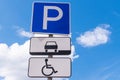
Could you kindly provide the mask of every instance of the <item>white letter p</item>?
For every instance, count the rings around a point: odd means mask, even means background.
[[[56,6],[44,6],[44,11],[43,24],[43,29],[46,30],[47,28],[47,22],[50,21],[56,21],[61,19],[63,15],[63,13],[62,9]],[[48,17],[48,10],[50,9],[59,11],[58,12],[58,16],[54,17]]]

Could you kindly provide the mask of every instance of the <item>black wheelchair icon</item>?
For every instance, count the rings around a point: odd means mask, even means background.
[[[50,76],[54,73],[55,73],[59,72],[55,70],[51,65],[47,63],[48,61],[48,59],[45,59],[45,64],[42,68],[42,74],[46,76]],[[46,70],[50,70],[49,74],[47,71],[46,73]]]

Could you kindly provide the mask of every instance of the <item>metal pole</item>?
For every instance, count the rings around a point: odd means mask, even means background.
[[[52,80],[52,77],[48,77],[48,80]]]
[[[53,34],[49,34],[49,37],[53,37]]]
[[[48,58],[53,58],[53,55],[48,55]],[[53,37],[53,34],[49,34],[49,37]],[[48,80],[52,80],[52,77],[48,77]]]
[[[48,58],[53,58],[53,55],[48,55]]]

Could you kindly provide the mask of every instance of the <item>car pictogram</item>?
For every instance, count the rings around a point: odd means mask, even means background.
[[[54,50],[54,52],[57,52],[58,46],[56,42],[54,41],[47,41],[44,47],[46,54],[48,51],[49,50]]]

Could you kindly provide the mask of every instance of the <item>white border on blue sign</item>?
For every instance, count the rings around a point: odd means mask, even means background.
[[[47,35],[52,34],[55,35],[53,34],[60,35],[67,35],[71,37],[71,6],[70,2],[50,2],[38,1],[34,1],[32,4],[32,12],[31,16],[32,14],[31,18],[30,29],[30,33],[37,34],[44,34],[42,35],[47,34],[45,35],[49,34]],[[69,12],[70,10],[69,15],[69,20],[70,18],[69,22],[70,26],[69,27],[69,34],[64,34],[60,33],[62,34],[58,33],[50,33],[38,32],[32,32],[32,25],[33,15],[34,7],[34,3],[54,3],[67,4],[65,3],[69,4]]]

